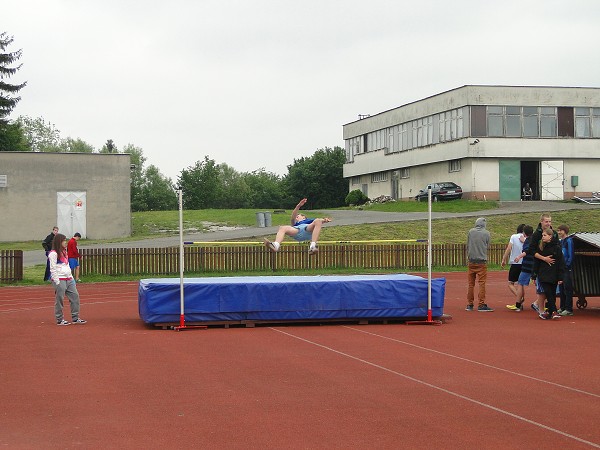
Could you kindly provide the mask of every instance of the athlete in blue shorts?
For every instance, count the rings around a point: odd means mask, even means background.
[[[291,225],[284,226],[280,226],[274,242],[264,239],[265,245],[268,249],[274,252],[279,251],[281,243],[286,235],[291,237],[298,242],[310,241],[309,254],[312,255],[318,252],[317,244],[322,225],[331,221],[331,218],[321,218],[309,219],[303,214],[299,213],[300,208],[308,201],[304,197],[296,206],[291,215]]]

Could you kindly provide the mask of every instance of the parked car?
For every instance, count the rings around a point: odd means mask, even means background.
[[[432,201],[445,200],[457,199],[461,199],[463,194],[462,188],[458,185],[452,182],[440,182],[436,183],[431,183],[425,188],[419,191],[419,192],[415,197],[416,201],[428,201],[428,190],[431,186],[432,196]]]

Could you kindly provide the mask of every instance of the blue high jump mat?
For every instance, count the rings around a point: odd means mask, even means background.
[[[426,278],[403,274],[385,275],[315,276],[280,276],[184,278],[184,303],[185,321],[193,323],[226,323],[320,321],[351,319],[371,320],[420,318],[427,317],[428,283]],[[144,279],[139,282],[138,302],[140,318],[147,324],[161,324],[178,323],[180,319],[180,278],[166,278],[162,279]],[[442,317],[445,292],[445,278],[431,279],[431,308],[433,317]]]

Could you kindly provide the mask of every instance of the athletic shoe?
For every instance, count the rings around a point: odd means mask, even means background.
[[[532,303],[531,306],[532,309],[538,313],[539,313],[539,307],[534,303]]]
[[[572,316],[575,314],[571,311],[565,310],[562,310],[559,314],[562,316]]]
[[[556,311],[552,313],[551,318],[552,319],[560,319],[561,317],[560,313],[559,315]]]
[[[523,311],[523,304],[522,302],[518,304],[518,307],[516,304],[516,308],[515,310],[516,312],[520,312]]]
[[[80,318],[79,318],[75,320],[74,319],[72,323],[75,324],[86,324],[87,322],[87,321]]]
[[[272,242],[265,238],[264,240],[264,244],[267,248],[268,249],[273,252],[277,252],[277,248],[275,246]]]
[[[519,309],[516,305],[506,305],[506,308],[510,310],[514,310],[512,311]]]
[[[71,325],[71,323],[63,319],[63,320],[57,322],[57,325],[60,326],[64,326]]]
[[[494,310],[488,307],[487,304],[484,304],[477,307],[479,308],[477,310],[480,312],[493,312]]]
[[[473,311],[474,309],[474,305],[470,305],[468,304],[465,309],[467,311]]]
[[[544,312],[539,314],[539,318],[544,320],[548,320],[550,319],[550,315],[546,312]]]
[[[316,247],[312,247],[314,248],[309,248],[309,252],[308,250],[309,255],[313,255],[317,253],[318,253],[318,248]]]

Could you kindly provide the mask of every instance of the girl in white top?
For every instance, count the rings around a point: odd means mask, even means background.
[[[50,272],[52,283],[55,289],[55,314],[57,325],[61,326],[70,325],[71,323],[64,319],[63,314],[63,303],[65,295],[69,298],[72,320],[73,324],[84,324],[87,322],[79,317],[80,303],[79,294],[68,263],[67,247],[68,241],[65,235],[61,234],[56,234],[52,242],[52,249],[49,253],[48,258],[50,265]]]

